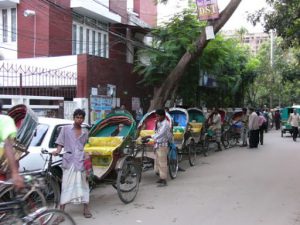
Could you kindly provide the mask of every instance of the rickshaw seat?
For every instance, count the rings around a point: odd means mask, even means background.
[[[174,140],[182,140],[184,136],[185,128],[186,127],[180,126],[174,126],[173,128],[173,132]]]
[[[200,133],[202,128],[202,123],[195,122],[191,122],[189,123],[191,126],[191,131],[194,133]]]
[[[153,130],[141,130],[140,133],[140,137],[150,136],[154,134],[156,132]]]
[[[118,136],[116,137],[91,137],[89,138],[89,142],[85,145],[84,150],[84,151],[89,153],[92,155],[112,155],[113,151],[122,144],[123,138],[123,137]]]

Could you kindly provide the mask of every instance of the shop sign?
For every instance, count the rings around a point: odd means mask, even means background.
[[[196,0],[198,11],[199,20],[205,20],[218,19],[219,17],[219,11],[218,7],[217,0]]]

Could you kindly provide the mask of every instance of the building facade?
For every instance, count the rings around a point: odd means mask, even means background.
[[[136,84],[140,77],[132,72],[135,53],[138,48],[143,47],[143,41],[144,37],[156,23],[157,11],[156,6],[152,0],[130,0],[124,1],[112,0],[0,0],[0,59],[2,59],[2,66],[0,70],[0,94],[13,94],[22,88],[23,95],[39,94],[33,90],[42,87],[49,89],[61,89],[59,82],[54,84],[29,81],[26,86],[26,76],[30,76],[40,80],[42,76],[50,76],[49,72],[72,69],[76,76],[76,83],[73,92],[68,98],[88,98],[93,94],[101,94],[105,93],[104,89],[108,87],[114,87],[114,96],[119,99],[117,105],[125,104],[130,111],[133,99],[139,98],[143,107],[147,108],[152,92]],[[5,78],[1,83],[1,71],[7,71],[8,66],[11,71],[5,73],[6,77],[13,72],[18,76],[23,73],[20,79],[6,83]],[[56,68],[51,62],[59,56],[59,62]],[[45,68],[34,73],[36,67]],[[57,96],[62,94],[64,92],[57,92]],[[22,61],[22,67],[17,66]],[[29,66],[31,70],[24,70]],[[7,87],[11,84],[11,90]]]

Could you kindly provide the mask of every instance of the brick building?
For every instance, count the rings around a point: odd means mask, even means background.
[[[16,64],[21,60],[28,59],[28,66],[36,66],[48,68],[52,70],[63,67],[67,70],[71,63],[69,56],[73,55],[76,59],[71,59],[76,62],[74,71],[78,76],[73,98],[89,98],[92,89],[99,94],[103,94],[103,88],[114,86],[115,95],[119,100],[119,104],[125,104],[130,110],[133,99],[139,98],[145,110],[148,106],[152,91],[138,85],[139,76],[133,73],[133,63],[136,51],[139,47],[143,47],[143,38],[156,23],[157,11],[153,0],[130,0],[124,1],[111,0],[0,0],[0,55],[2,62]],[[53,65],[49,67],[48,63],[55,57],[60,57],[60,66]],[[0,94],[13,94],[5,92],[13,92],[14,86],[10,89],[3,89]],[[32,95],[26,92],[26,86],[23,81],[23,94]],[[0,81],[0,88],[8,85]],[[48,89],[60,87],[58,83],[55,87],[47,86]],[[32,84],[30,90],[35,89]]]

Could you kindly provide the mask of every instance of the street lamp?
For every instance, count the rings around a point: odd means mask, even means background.
[[[34,44],[33,46],[34,56],[35,58],[36,46],[36,13],[35,11],[26,9],[24,12],[24,16],[27,17],[32,17],[33,15],[34,19]]]

